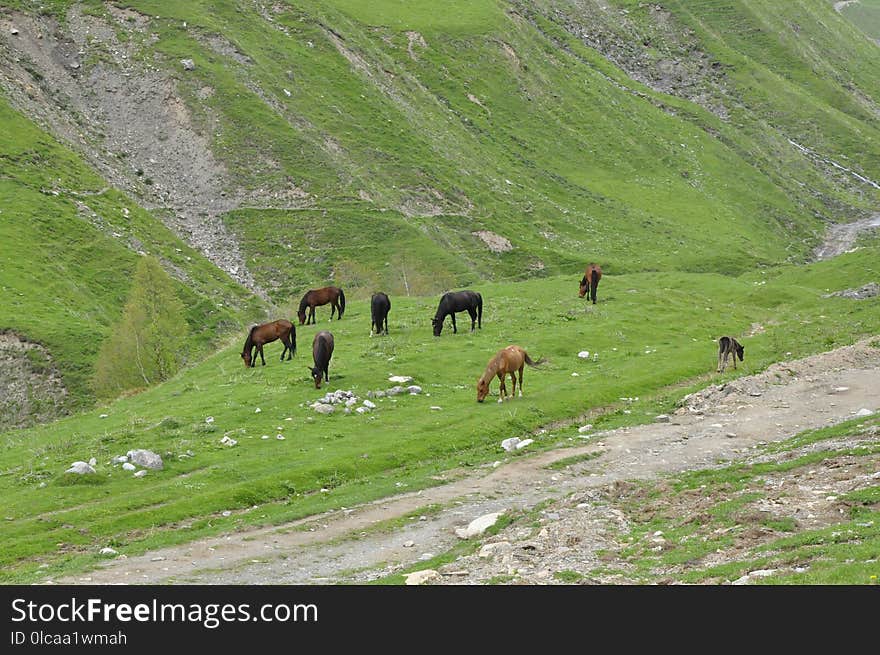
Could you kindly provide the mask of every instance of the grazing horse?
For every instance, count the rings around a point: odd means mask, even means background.
[[[446,315],[451,315],[454,334],[457,332],[455,313],[465,311],[469,313],[472,321],[471,332],[475,330],[474,326],[476,321],[481,330],[481,325],[483,302],[480,293],[468,290],[444,293],[440,300],[436,314],[432,321],[434,337],[440,336]]]
[[[334,339],[332,334],[327,331],[320,331],[315,335],[312,347],[315,366],[309,369],[314,381],[316,389],[320,389],[322,380],[329,382],[329,374],[328,372],[329,364],[334,348]]]
[[[285,319],[280,319],[275,321],[259,325],[252,326],[246,340],[241,354],[245,367],[254,367],[257,353],[261,357],[262,365],[266,365],[262,345],[280,339],[284,345],[280,360],[284,362],[284,356],[287,352],[289,361],[296,350],[296,332],[293,323]],[[256,348],[256,355],[253,349]]]
[[[338,319],[342,319],[346,304],[344,292],[340,287],[329,286],[320,289],[310,290],[302,297],[297,314],[301,325],[305,323],[315,324],[315,307],[332,303],[330,320],[332,321],[334,312],[338,311]],[[309,311],[308,322],[306,315],[307,307]]]
[[[593,304],[596,304],[596,294],[598,285],[602,275],[602,271],[600,266],[594,263],[590,263],[585,272],[584,276],[580,282],[579,295],[582,298],[589,293]]]
[[[726,336],[722,336],[719,340],[719,344],[718,367],[716,372],[723,372],[727,362],[728,356],[732,356],[733,366],[736,371],[736,364],[737,356],[741,362],[744,356],[744,346],[740,344],[737,340],[732,337]]]
[[[388,336],[388,329],[387,316],[391,307],[390,298],[383,292],[374,293],[371,299],[371,330],[370,335],[372,338],[374,329],[377,334],[382,333],[384,328],[384,334]]]
[[[516,373],[519,373],[519,396],[522,397],[523,371],[525,364],[532,366],[537,366],[545,362],[545,357],[534,362],[522,347],[515,345],[511,345],[498,351],[489,362],[485,371],[478,381],[477,386],[477,401],[482,403],[489,392],[489,386],[493,377],[497,376],[500,381],[500,396],[498,402],[503,402],[507,393],[505,381],[506,374],[510,374],[513,385],[513,390],[510,398],[512,399],[516,393]]]

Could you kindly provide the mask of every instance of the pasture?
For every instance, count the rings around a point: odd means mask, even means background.
[[[318,325],[298,327],[300,349],[292,361],[278,362],[279,342],[266,346],[267,365],[245,370],[240,357],[246,326],[223,349],[164,384],[93,411],[38,428],[8,432],[0,436],[0,490],[5,500],[0,532],[2,582],[32,582],[87,569],[103,559],[97,552],[107,545],[126,555],[252,525],[269,525],[437,483],[461,470],[501,458],[500,440],[593,412],[590,421],[600,428],[643,422],[672,407],[680,396],[707,383],[755,371],[773,362],[833,348],[880,330],[879,299],[822,298],[823,293],[861,285],[878,277],[877,241],[856,252],[810,266],[767,269],[736,277],[713,274],[655,273],[604,276],[597,306],[576,297],[581,268],[567,277],[473,285],[484,297],[483,330],[431,336],[431,321],[439,297],[391,297],[390,336],[370,336],[369,298],[350,296],[344,319],[328,323],[329,312],[318,313]],[[512,342],[550,361],[526,375],[524,397],[502,404],[476,402],[476,382],[494,352]],[[411,375],[424,393],[375,400],[378,408],[366,414],[316,414],[307,406],[326,392],[345,388],[365,399],[367,391],[391,387],[390,375]],[[336,340],[330,385],[317,392],[309,376],[308,344],[319,329],[332,330]],[[166,467],[139,480],[108,461],[132,448],[149,448],[161,454]],[[737,372],[715,375],[718,335],[725,333],[744,337],[746,359]],[[576,434],[576,423],[537,435],[534,449],[558,446]],[[97,475],[75,476],[63,473],[71,461],[97,458]],[[599,353],[598,361],[578,359],[581,349]],[[238,442],[230,448],[219,441],[225,436]],[[293,306],[275,315],[292,317]],[[623,405],[621,397],[640,399]]]

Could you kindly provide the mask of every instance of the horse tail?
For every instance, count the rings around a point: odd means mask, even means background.
[[[346,302],[344,292],[340,287],[339,292],[339,318],[341,319],[343,315],[345,310]]]
[[[481,294],[477,293],[477,299],[478,319],[478,323],[481,328],[482,315],[483,309],[483,302]]]
[[[548,360],[544,357],[541,357],[539,360],[535,361],[532,360],[526,352],[524,355],[525,363],[532,367],[538,366],[546,362]]]
[[[295,325],[293,321],[291,321],[291,328],[290,332],[289,337],[291,344],[291,356],[295,355],[297,347],[296,340],[296,330]]]

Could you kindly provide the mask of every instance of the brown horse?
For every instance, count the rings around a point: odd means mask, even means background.
[[[315,307],[332,303],[330,320],[332,320],[334,313],[338,311],[338,319],[341,319],[344,313],[346,301],[344,293],[341,288],[332,286],[307,291],[301,300],[297,314],[300,324],[308,323],[315,324]],[[307,322],[306,311],[307,307],[309,312]]]
[[[584,276],[580,282],[579,295],[582,298],[589,293],[593,304],[596,304],[596,294],[598,285],[602,275],[602,271],[600,266],[594,263],[590,263],[585,272]]]
[[[505,376],[510,373],[513,384],[513,389],[510,399],[516,394],[516,373],[519,373],[519,396],[522,397],[523,375],[524,365],[537,366],[545,362],[545,357],[534,362],[522,347],[515,345],[510,345],[496,353],[489,362],[485,371],[478,381],[477,386],[477,401],[482,403],[489,392],[489,386],[493,377],[497,376],[500,381],[500,396],[498,402],[502,403],[507,395]]]
[[[327,331],[320,331],[315,336],[313,342],[313,357],[315,366],[309,369],[314,380],[316,390],[321,388],[322,378],[329,383],[329,364],[334,348],[334,339],[332,334]]]
[[[245,342],[241,356],[246,367],[255,367],[256,358],[254,348],[262,360],[262,365],[266,365],[263,353],[263,345],[280,339],[284,345],[284,349],[281,355],[281,361],[284,361],[284,356],[287,352],[289,361],[296,350],[296,332],[293,323],[285,319],[280,319],[273,322],[252,326]]]

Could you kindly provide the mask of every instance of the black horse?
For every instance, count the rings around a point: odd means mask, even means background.
[[[469,313],[472,321],[471,332],[475,330],[475,321],[481,327],[483,301],[479,293],[469,290],[445,293],[440,300],[436,314],[432,321],[434,336],[440,336],[446,315],[451,315],[454,334],[457,332],[455,313],[465,311]]]
[[[388,336],[388,329],[387,316],[391,307],[390,298],[383,292],[374,293],[371,299],[371,331],[370,336],[372,336],[374,329],[377,334],[384,332]]]
[[[329,374],[328,372],[329,364],[334,348],[334,342],[333,335],[327,331],[320,331],[315,336],[313,342],[313,357],[315,366],[309,369],[314,381],[316,389],[320,389],[322,380],[329,382]]]

